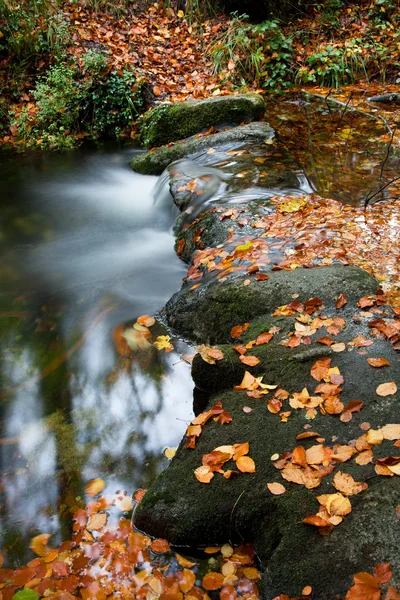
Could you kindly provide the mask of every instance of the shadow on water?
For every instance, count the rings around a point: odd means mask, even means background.
[[[107,481],[106,492],[147,487],[166,464],[162,449],[177,444],[193,414],[191,403],[193,386],[188,365],[179,358],[189,348],[175,339],[173,353],[154,350],[122,357],[113,342],[113,333],[120,324],[129,327],[139,315],[156,313],[179,288],[187,270],[174,252],[171,228],[178,213],[172,203],[166,174],[158,182],[156,202],[151,194],[158,178],[136,175],[127,166],[135,150],[105,150],[94,152],[86,148],[75,152],[0,157],[1,204],[0,263],[0,464],[1,542],[9,567],[24,563],[30,558],[29,539],[39,532],[53,533],[56,542],[71,535],[70,513],[77,497],[83,497],[88,479],[102,477]],[[272,104],[267,115],[280,134],[275,144],[249,144],[242,148],[213,149],[194,158],[196,167],[190,176],[214,186],[198,200],[197,212],[216,203],[237,204],[278,194],[300,196],[315,191],[358,205],[376,180],[386,148],[377,138],[386,134],[376,122],[376,130],[350,114],[333,118],[330,110],[297,101]],[[396,163],[388,161],[388,176]],[[156,335],[165,333],[159,324]]]

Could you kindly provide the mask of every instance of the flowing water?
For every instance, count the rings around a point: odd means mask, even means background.
[[[177,339],[172,352],[133,353],[129,358],[119,351],[117,332],[132,324],[140,314],[155,314],[179,288],[187,269],[174,252],[172,226],[177,214],[170,197],[165,176],[159,181],[155,198],[152,192],[158,178],[136,175],[127,166],[136,149],[84,149],[66,153],[34,153],[24,156],[4,155],[0,157],[1,204],[0,323],[0,542],[10,568],[30,560],[29,540],[37,533],[53,534],[54,543],[70,536],[70,508],[76,496],[84,496],[85,483],[92,478],[103,477],[109,492],[147,488],[167,462],[162,450],[178,443],[193,415],[190,368],[181,355],[193,351]],[[337,115],[336,123],[325,107],[314,110],[291,102],[270,107],[270,118],[282,131],[282,142],[269,148],[254,145],[205,153],[197,163],[221,171],[220,181],[206,201],[242,202],[275,194],[306,194],[315,190],[353,204],[361,203],[377,178],[387,147],[377,139],[387,134],[380,123],[359,123],[355,117]],[[166,334],[161,325],[156,324],[156,335]],[[388,178],[397,165],[387,163]]]

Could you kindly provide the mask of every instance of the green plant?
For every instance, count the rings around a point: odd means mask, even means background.
[[[44,53],[50,53],[57,57],[61,57],[70,39],[70,34],[68,24],[60,10],[60,0],[0,0],[0,23],[2,35],[0,39],[0,51],[16,57],[20,61],[27,63],[37,60]]]
[[[268,21],[255,25],[246,22],[247,15],[233,15],[227,31],[221,35],[216,44],[210,49],[214,64],[215,72],[219,73],[226,78],[242,85],[248,83],[255,83],[267,88],[278,89],[283,89],[291,86],[291,60],[293,52],[292,39],[284,34],[277,21]]]
[[[43,147],[60,148],[68,148],[73,146],[73,133],[77,129],[79,112],[83,94],[83,90],[77,79],[77,71],[74,65],[61,64],[52,66],[44,77],[38,80],[33,96],[36,101],[36,111],[32,114],[24,107],[20,112],[12,111],[11,118],[11,125],[17,128],[19,137],[28,145],[39,144]]]
[[[98,77],[106,69],[107,65],[107,59],[104,53],[100,51],[96,50],[89,50],[83,57],[83,67],[85,72],[91,77]]]
[[[321,13],[320,18],[321,24],[329,28],[335,29],[339,27],[340,25],[338,18],[343,4],[343,0],[325,0],[325,2],[321,4],[317,4],[317,8]]]
[[[17,107],[11,111],[11,124],[26,147],[38,145],[42,148],[67,149],[75,145],[79,137],[78,133],[85,133],[98,137],[103,136],[118,137],[125,128],[129,127],[138,115],[142,107],[142,80],[137,80],[133,68],[127,67],[121,73],[113,72],[106,74],[106,58],[100,53],[91,51],[83,58],[84,68],[81,72],[75,64],[64,63],[51,66],[45,77],[39,79],[32,94],[36,102],[34,111]]]
[[[86,100],[86,108],[90,118],[89,128],[97,135],[101,134],[113,137],[118,137],[122,131],[134,121],[140,113],[143,105],[142,98],[142,93],[143,80],[137,80],[133,68],[126,66],[121,74],[114,71],[110,73],[104,78],[94,80],[89,88]]]
[[[305,65],[299,68],[296,75],[296,79],[301,82],[309,83],[310,82],[331,87],[338,87],[341,85],[354,82],[356,78],[359,74],[363,74],[368,80],[367,66],[364,58],[364,54],[367,49],[365,44],[360,38],[354,38],[345,42],[341,45],[337,45],[330,44],[322,48],[317,52],[308,56],[305,62]]]

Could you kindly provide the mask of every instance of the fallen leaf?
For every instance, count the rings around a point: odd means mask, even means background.
[[[105,486],[105,483],[103,479],[99,478],[92,480],[88,482],[85,488],[86,494],[92,497],[97,495],[101,492],[102,492]]]
[[[240,456],[236,461],[236,465],[239,470],[239,471],[249,473],[254,473],[256,469],[255,468],[255,464],[253,460],[248,456]]]
[[[388,382],[379,385],[376,390],[376,394],[379,396],[384,397],[396,394],[397,390],[397,386],[395,382]]]
[[[224,584],[224,577],[221,573],[213,572],[208,572],[204,577],[202,581],[202,586],[205,590],[210,591],[218,589]]]
[[[173,350],[173,346],[170,342],[170,336],[166,335],[159,335],[153,344],[158,350],[162,350],[163,349],[167,352],[169,352]]]
[[[257,357],[249,355],[240,355],[239,358],[242,363],[248,366],[255,366],[259,364],[261,362],[260,361]]]
[[[155,552],[160,553],[164,553],[169,551],[170,550],[170,546],[167,540],[162,538],[154,539],[151,543],[151,549]]]
[[[107,514],[105,513],[96,513],[92,515],[91,516],[88,523],[86,527],[88,531],[96,531],[101,529],[106,525],[107,521]]]
[[[52,534],[40,534],[32,538],[29,546],[38,556],[43,557],[49,552],[49,548],[47,546],[48,541]]]
[[[338,309],[342,308],[346,303],[347,305],[348,299],[341,292],[336,300],[336,308]]]
[[[164,450],[164,454],[166,457],[167,458],[171,460],[175,455],[177,450],[176,448],[168,447]]]
[[[286,492],[286,489],[282,484],[275,482],[271,483],[267,483],[267,486],[272,495],[281,495]]]
[[[367,358],[367,362],[373,367],[378,368],[385,366],[390,366],[391,363],[385,358],[381,357],[377,358]]]
[[[197,479],[202,483],[210,483],[211,479],[214,477],[214,473],[211,471],[210,467],[206,465],[202,465],[195,470],[194,473]]]

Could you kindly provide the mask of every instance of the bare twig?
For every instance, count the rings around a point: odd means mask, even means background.
[[[392,132],[391,138],[388,145],[386,155],[382,163],[380,171],[380,179],[382,179],[383,173],[384,168],[387,161],[389,157],[390,150],[393,142],[394,136],[397,126],[396,124]]]
[[[382,192],[383,190],[396,181],[400,179],[400,176],[397,176],[391,180],[383,186],[373,194],[372,195],[368,195],[366,199],[364,204],[364,208],[366,208],[372,199]]]
[[[352,105],[351,109],[364,115],[367,116],[373,120],[378,120],[382,121],[390,134],[393,134],[390,126],[386,119],[380,115],[376,115],[362,110],[353,106]],[[326,96],[316,93],[312,92],[312,93],[305,90],[300,90],[303,94],[310,97],[315,97],[327,101],[329,94]],[[345,103],[333,98],[329,98],[329,101],[335,103],[344,107],[346,107],[346,103]]]
[[[348,99],[342,112],[339,120],[336,127],[335,132],[336,133],[339,127],[340,123],[341,123],[349,105],[351,99],[353,95],[353,92],[350,92]]]

